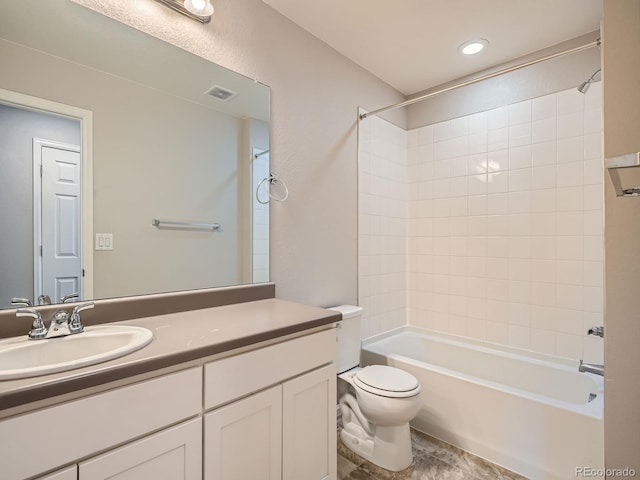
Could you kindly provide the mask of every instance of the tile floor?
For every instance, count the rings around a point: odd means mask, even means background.
[[[526,480],[526,478],[427,435],[411,429],[414,462],[411,466],[400,472],[392,472],[382,469],[359,457],[342,443],[338,433],[338,480],[488,480]]]

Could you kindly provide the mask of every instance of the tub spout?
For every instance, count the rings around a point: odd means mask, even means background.
[[[580,360],[579,368],[579,372],[584,373],[586,372],[602,376],[604,375],[604,365],[586,363]]]

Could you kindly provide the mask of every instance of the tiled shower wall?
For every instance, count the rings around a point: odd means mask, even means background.
[[[601,85],[596,82],[584,96],[574,89],[406,132],[406,293],[407,320],[410,324],[494,342],[577,359],[602,360],[602,339],[585,336],[589,327],[603,324],[603,185],[601,131]],[[371,308],[368,334],[372,334],[399,321],[395,315],[402,302],[394,297],[402,282],[393,282],[392,292],[378,278],[392,274],[381,267],[373,267],[378,249],[400,242],[401,215],[377,208],[386,204],[385,178],[396,187],[396,177],[387,177],[386,163],[401,164],[404,157],[391,146],[400,144],[393,132],[404,132],[378,119],[372,126],[365,126],[369,119],[360,124],[372,136],[361,145],[360,286],[361,305]],[[397,230],[378,223],[378,218],[397,219]]]
[[[407,131],[375,117],[370,117],[359,125],[359,304],[364,307],[362,334],[363,338],[403,325],[407,322],[407,201],[408,197],[407,182]]]

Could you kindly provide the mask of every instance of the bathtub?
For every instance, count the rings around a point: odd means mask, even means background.
[[[604,468],[603,421],[603,377],[578,372],[578,361],[571,360],[407,326],[366,339],[362,344],[361,365],[382,364],[400,368],[414,375],[423,387],[423,406],[411,425],[417,429],[534,480],[572,479],[581,477],[579,469],[593,471]]]

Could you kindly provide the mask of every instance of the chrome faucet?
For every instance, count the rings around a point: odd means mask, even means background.
[[[43,294],[38,297],[38,304],[39,306],[46,305],[51,305],[51,300],[49,296]]]
[[[579,372],[584,373],[590,373],[602,376],[604,376],[604,365],[587,363],[583,362],[583,360],[580,360],[579,368]]]
[[[34,340],[41,339],[45,338],[47,334],[47,329],[41,316],[40,312],[33,309],[25,308],[19,308],[16,312],[16,317],[21,317],[26,316],[34,318],[31,329],[28,333],[29,338]]]
[[[595,326],[590,328],[587,332],[588,335],[593,335],[601,337],[604,337],[604,327],[602,326]]]
[[[95,306],[94,302],[86,302],[75,307],[71,315],[67,311],[61,310],[57,311],[53,316],[48,329],[47,329],[39,311],[33,309],[21,308],[16,311],[16,317],[28,316],[34,319],[31,329],[28,334],[29,338],[34,340],[60,337],[80,333],[85,329],[80,317],[80,312]]]

